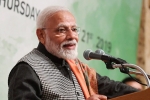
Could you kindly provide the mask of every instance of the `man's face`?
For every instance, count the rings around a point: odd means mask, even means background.
[[[143,88],[141,84],[135,81],[129,81],[131,82],[126,82],[126,84],[131,86],[140,90],[144,89]]]
[[[49,17],[48,22],[46,24],[44,29],[43,30],[45,34],[45,36],[44,40],[45,40],[44,44],[47,50],[54,55],[60,58],[67,59],[75,59],[77,56],[77,50],[78,36],[76,23],[75,19],[71,13],[66,11],[60,11],[58,12],[57,12],[53,15]]]

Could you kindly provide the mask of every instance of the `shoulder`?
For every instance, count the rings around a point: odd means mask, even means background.
[[[30,65],[25,62],[20,62],[16,64],[12,69],[9,74],[8,79],[8,85],[12,79],[13,80],[17,78],[21,79],[21,77],[27,78],[28,77],[33,76],[38,78],[37,74],[35,72]]]

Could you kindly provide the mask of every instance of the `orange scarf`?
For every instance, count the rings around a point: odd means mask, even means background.
[[[78,81],[79,85],[80,85],[82,90],[85,97],[86,98],[90,97],[91,95],[96,94],[98,93],[98,89],[97,85],[96,74],[95,70],[94,70],[90,68],[89,67],[78,60],[67,60],[67,61],[69,64],[71,69],[75,75]]]

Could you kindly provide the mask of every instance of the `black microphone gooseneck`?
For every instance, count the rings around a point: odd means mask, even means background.
[[[114,69],[112,65],[115,63],[116,64],[122,64],[126,62],[126,61],[119,58],[116,58],[109,55],[106,55],[104,51],[100,49],[96,50],[95,52],[93,52],[90,50],[85,50],[83,54],[84,58],[87,60],[95,59],[100,60],[102,60],[106,65],[107,69]]]
[[[107,69],[114,69],[113,66],[114,62],[116,64],[122,64],[121,60],[119,59],[106,54],[105,53],[102,49],[99,49],[95,51],[95,53],[104,55],[102,57],[102,59],[106,60],[104,59],[106,59],[108,60],[103,62],[105,63]],[[125,68],[126,69],[122,68],[121,67],[120,71],[126,73],[129,71]],[[113,58],[113,59],[112,60],[112,58]]]

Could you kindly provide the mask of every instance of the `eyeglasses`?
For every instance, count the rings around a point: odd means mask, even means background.
[[[74,35],[78,35],[80,31],[80,27],[76,27],[76,26],[71,28],[71,29],[70,28],[65,26],[60,26],[62,27],[56,28],[56,35],[58,36],[62,36],[67,35],[68,31],[69,32],[70,29],[72,32]],[[50,28],[42,28],[43,30],[48,29],[52,29]]]

